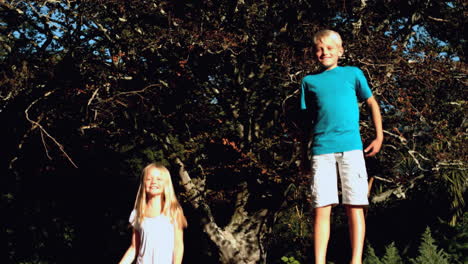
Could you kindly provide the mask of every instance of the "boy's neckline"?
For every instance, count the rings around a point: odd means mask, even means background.
[[[338,65],[333,68],[331,69],[325,69],[320,73],[331,72],[332,72],[342,67]]]

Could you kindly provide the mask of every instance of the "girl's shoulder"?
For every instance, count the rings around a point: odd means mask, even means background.
[[[137,213],[136,209],[133,209],[130,214],[129,219],[129,223],[133,226],[135,226],[137,218]]]

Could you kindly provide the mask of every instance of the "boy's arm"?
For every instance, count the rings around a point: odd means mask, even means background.
[[[364,149],[365,155],[365,156],[370,157],[374,156],[379,152],[382,145],[383,139],[382,119],[379,106],[377,102],[373,96],[372,96],[366,100],[366,102],[371,112],[372,120],[374,127],[376,135],[374,140]]]

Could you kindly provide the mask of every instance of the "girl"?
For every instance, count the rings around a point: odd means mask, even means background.
[[[184,247],[183,242],[183,229],[188,225],[182,209],[176,198],[169,171],[167,168],[159,164],[151,163],[143,169],[141,180],[134,207],[129,220],[133,228],[133,232],[130,246],[120,262],[120,264],[127,263],[131,263],[136,259],[136,264],[180,264],[182,260]]]

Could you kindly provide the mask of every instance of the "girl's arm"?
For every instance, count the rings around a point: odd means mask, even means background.
[[[365,155],[370,157],[376,155],[379,151],[382,145],[383,139],[382,119],[379,106],[377,102],[373,96],[372,96],[366,100],[366,102],[370,110],[372,116],[372,120],[374,127],[376,135],[375,139],[374,139],[364,151],[367,154]]]
[[[184,251],[183,232],[183,228],[176,224],[175,227],[175,236],[174,247],[173,260],[173,264],[181,264],[182,262],[183,255]]]
[[[129,247],[124,255],[120,261],[119,264],[131,264],[135,258],[138,253],[139,247],[140,236],[139,232],[134,229],[132,234],[131,243],[130,247]]]

